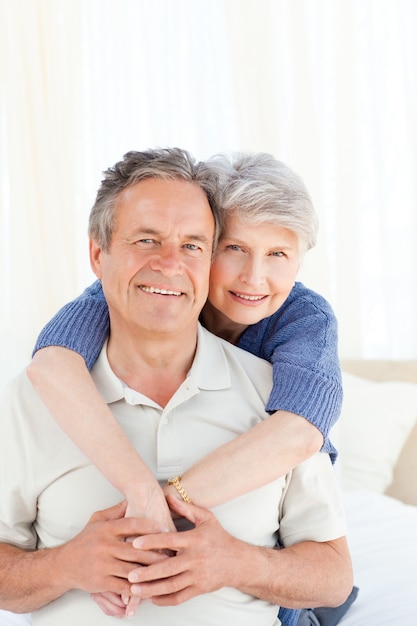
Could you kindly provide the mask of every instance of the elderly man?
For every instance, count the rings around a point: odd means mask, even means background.
[[[351,565],[346,543],[343,514],[329,456],[319,453],[280,479],[209,511],[181,502],[171,502],[174,512],[193,523],[189,530],[161,535],[152,520],[124,517],[125,505],[119,502],[120,495],[56,425],[28,381],[23,373],[7,389],[1,405],[0,440],[1,495],[0,517],[0,607],[17,613],[33,612],[33,626],[96,626],[115,622],[115,617],[105,617],[90,593],[110,600],[136,592],[142,600],[131,623],[152,625],[238,624],[244,626],[277,624],[277,606],[298,607],[341,604],[352,588]],[[264,408],[272,384],[271,365],[219,339],[199,326],[198,317],[208,293],[208,280],[217,227],[210,172],[183,151],[176,149],[131,153],[107,172],[90,217],[90,255],[92,268],[102,283],[110,314],[110,337],[92,371],[95,385],[155,476],[162,482],[181,473],[205,455],[267,417]],[[141,577],[137,565],[148,565],[149,576]],[[166,548],[173,550],[174,557],[157,551]],[[141,536],[132,543],[125,539]]]

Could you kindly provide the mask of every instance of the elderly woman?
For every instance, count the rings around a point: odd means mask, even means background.
[[[339,416],[342,397],[341,380],[337,349],[337,323],[330,306],[322,297],[295,280],[305,252],[315,245],[317,221],[308,192],[300,179],[291,169],[267,153],[214,157],[207,162],[218,180],[218,202],[222,219],[220,236],[212,264],[209,297],[201,316],[201,323],[213,333],[273,363],[273,386],[266,409],[271,416],[200,461],[181,476],[173,476],[168,485],[161,487],[132,447],[98,393],[88,374],[107,338],[109,325],[107,305],[99,282],[94,283],[80,297],[63,307],[43,330],[36,345],[34,358],[28,369],[30,379],[58,423],[101,471],[128,500],[128,515],[151,517],[159,522],[162,531],[174,526],[164,497],[169,493],[209,509],[270,482],[321,449],[335,459],[336,452],[328,438],[329,430]],[[286,622],[295,623],[295,613]],[[168,295],[161,292],[154,297]]]

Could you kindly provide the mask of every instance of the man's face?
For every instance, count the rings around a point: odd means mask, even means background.
[[[102,282],[110,313],[112,329],[120,328],[127,332],[140,330],[150,333],[176,333],[184,329],[194,332],[198,317],[207,297],[214,232],[214,218],[205,194],[197,185],[186,181],[148,178],[126,189],[118,197],[116,221],[109,251],[105,253],[94,241],[90,242],[90,254],[93,271]]]

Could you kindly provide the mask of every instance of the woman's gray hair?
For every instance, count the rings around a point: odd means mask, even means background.
[[[200,187],[207,197],[215,219],[215,243],[217,239],[219,230],[219,213],[216,200],[218,191],[217,171],[208,167],[204,162],[198,162],[186,151],[179,148],[160,148],[140,152],[134,151],[126,153],[121,161],[104,171],[104,177],[98,190],[95,202],[90,212],[88,233],[90,237],[97,242],[104,251],[108,252],[116,222],[118,198],[123,190],[147,178],[154,178],[166,180],[182,180],[193,183]]]
[[[309,194],[301,178],[286,165],[267,153],[244,153],[240,152],[229,155],[219,154],[211,158],[208,163],[215,171],[219,181],[218,200],[222,223],[231,210],[245,223],[253,224],[266,222],[287,228],[298,236],[302,253],[312,248],[316,243],[318,220]]]

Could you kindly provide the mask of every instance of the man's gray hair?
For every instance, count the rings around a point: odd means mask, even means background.
[[[104,172],[104,177],[98,190],[95,202],[90,212],[88,233],[91,238],[97,242],[104,251],[108,252],[115,227],[115,223],[117,212],[117,200],[123,190],[145,179],[154,178],[166,180],[182,180],[193,183],[200,187],[206,195],[215,219],[215,242],[219,229],[219,217],[216,199],[218,190],[217,174],[215,170],[208,167],[205,163],[196,161],[189,152],[178,148],[159,148],[142,151],[131,151],[125,154],[122,160]]]
[[[318,220],[309,194],[301,178],[285,164],[267,153],[247,153],[239,152],[228,155],[224,154],[215,155],[208,162],[211,167],[216,170],[219,181],[219,195],[218,199],[222,223],[232,209],[244,223],[258,223],[269,222],[289,229],[298,236],[302,254],[316,244]]]

